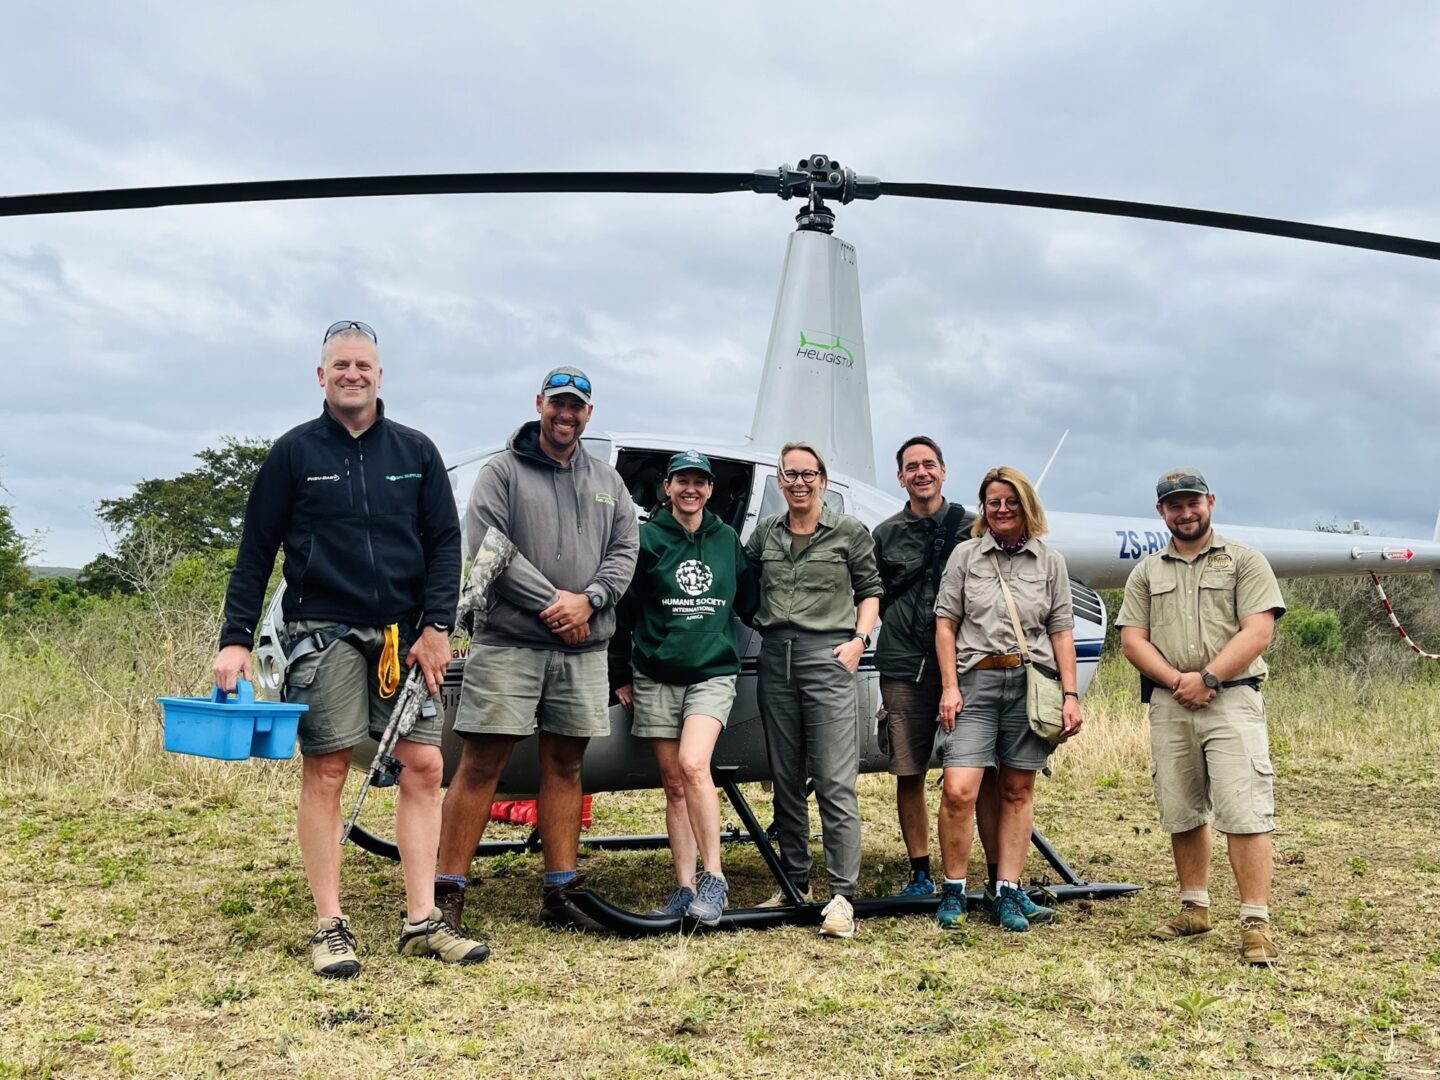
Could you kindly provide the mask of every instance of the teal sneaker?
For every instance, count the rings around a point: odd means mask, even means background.
[[[898,897],[925,897],[932,896],[936,890],[936,881],[926,872],[916,872],[911,875],[909,882],[897,893]]]
[[[1020,910],[1031,924],[1041,924],[1049,922],[1056,916],[1056,909],[1034,903],[1022,888],[1018,893]],[[980,903],[981,910],[993,921],[999,922],[995,914],[997,898],[991,886],[987,884]]]
[[[935,918],[938,925],[945,929],[956,929],[964,926],[967,919],[967,899],[965,893],[959,886],[943,885],[941,900],[936,912]]]
[[[1007,931],[1016,932],[1027,932],[1031,926],[1020,906],[1020,891],[1013,887],[1003,885],[994,905],[994,917],[997,924]]]

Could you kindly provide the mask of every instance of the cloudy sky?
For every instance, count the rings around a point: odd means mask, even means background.
[[[11,6],[0,26],[0,193],[334,175],[561,169],[751,171],[820,151],[884,180],[953,182],[1181,204],[1440,239],[1440,11],[1425,3],[915,5],[395,4],[96,4]],[[460,196],[168,209],[0,221],[0,494],[23,531],[43,530],[41,562],[78,566],[106,547],[93,507],[145,477],[175,475],[226,434],[275,436],[319,409],[313,370],[322,327],[339,317],[369,320],[381,333],[387,408],[451,452],[497,442],[530,414],[535,381],[553,363],[580,362],[597,381],[595,429],[680,431],[730,439],[746,434],[794,203],[739,193],[710,197]],[[1044,211],[883,199],[839,209],[838,233],[858,247],[878,455],[918,429],[943,442],[959,494],[985,466],[1005,460],[1037,472],[1064,428],[1073,432],[1045,487],[1053,509],[1144,513],[1155,473],[1178,462],[1205,467],[1231,521],[1298,527],[1361,516],[1376,531],[1430,537],[1440,493],[1434,415],[1440,395],[1440,266],[1425,261],[1290,241]]]

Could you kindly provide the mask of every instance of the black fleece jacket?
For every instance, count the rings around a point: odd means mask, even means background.
[[[220,645],[253,645],[265,589],[277,550],[283,545],[286,589],[282,604],[285,621],[322,620],[357,626],[454,624],[460,584],[461,557],[458,518],[443,460],[431,440],[419,431],[386,419],[381,401],[376,422],[357,439],[325,409],[319,417],[289,430],[275,442],[260,470],[248,500],[242,537],[227,591]]]

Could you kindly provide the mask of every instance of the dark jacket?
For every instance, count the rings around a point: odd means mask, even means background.
[[[617,686],[630,683],[629,666],[654,680],[674,685],[689,685],[714,677],[737,674],[740,668],[738,616],[747,620],[755,613],[759,587],[736,532],[707,509],[695,534],[687,532],[668,509],[661,509],[640,528],[640,549],[637,570],[620,606],[620,625],[610,647],[611,682]]]
[[[357,439],[325,409],[319,417],[289,430],[277,440],[261,466],[248,500],[242,537],[227,591],[220,644],[252,647],[265,591],[277,549],[284,545],[284,620],[322,620],[357,626],[454,624],[460,584],[460,533],[456,510],[443,460],[431,440],[420,432],[386,419],[381,401],[376,422]]]
[[[480,644],[578,653],[605,650],[615,626],[615,607],[631,580],[636,561],[638,524],[633,501],[617,471],[605,461],[594,459],[580,443],[564,466],[547,455],[540,446],[538,421],[528,421],[512,434],[505,452],[495,455],[480,471],[473,486],[466,511],[466,544],[472,557],[490,528],[498,529],[514,543],[519,552],[496,582],[487,620],[475,638]],[[598,596],[602,606],[591,615],[587,640],[567,646],[536,617],[555,600],[559,589]]]
[[[884,588],[880,614],[883,622],[876,648],[876,668],[886,677],[918,681],[923,677],[938,677],[934,641],[935,601],[947,558],[957,543],[966,539],[976,514],[948,501],[934,514],[923,518],[913,513],[908,504],[874,529],[875,551]],[[938,536],[952,505],[963,512],[949,537]]]

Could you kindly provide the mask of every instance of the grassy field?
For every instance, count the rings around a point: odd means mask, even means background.
[[[353,850],[346,856],[344,898],[360,937],[364,973],[352,983],[324,982],[308,974],[309,899],[292,832],[296,765],[211,764],[158,753],[158,719],[143,703],[145,680],[87,688],[84,675],[0,679],[0,715],[10,753],[0,771],[0,910],[10,913],[0,965],[0,1077],[141,1076],[926,1076],[964,1074],[1106,1077],[1215,1075],[1436,1076],[1440,1064],[1440,682],[1414,670],[1408,678],[1362,679],[1324,668],[1277,678],[1267,694],[1279,780],[1276,886],[1271,906],[1284,956],[1277,970],[1252,970],[1239,963],[1235,892],[1219,849],[1212,884],[1219,929],[1207,939],[1164,945],[1145,936],[1175,905],[1173,870],[1149,800],[1143,721],[1124,662],[1108,657],[1087,705],[1087,734],[1058,754],[1054,778],[1039,782],[1038,822],[1086,878],[1143,883],[1134,899],[1065,905],[1056,925],[1012,936],[974,918],[964,932],[942,933],[924,918],[870,920],[852,942],[825,941],[800,928],[629,941],[537,929],[540,864],[533,856],[508,856],[477,863],[468,923],[495,951],[483,967],[458,970],[393,954],[403,893],[398,867]],[[890,892],[904,877],[904,860],[886,777],[863,777],[864,893]],[[657,853],[600,853],[583,858],[594,887],[614,902],[644,909],[668,889],[668,856]],[[596,797],[596,831],[661,830],[662,800],[655,792]],[[753,903],[771,891],[758,855],[735,848],[728,853],[734,903]],[[17,674],[17,653],[0,651],[0,665]],[[769,800],[758,788],[750,794],[763,817]],[[383,826],[385,800],[366,812]]]

